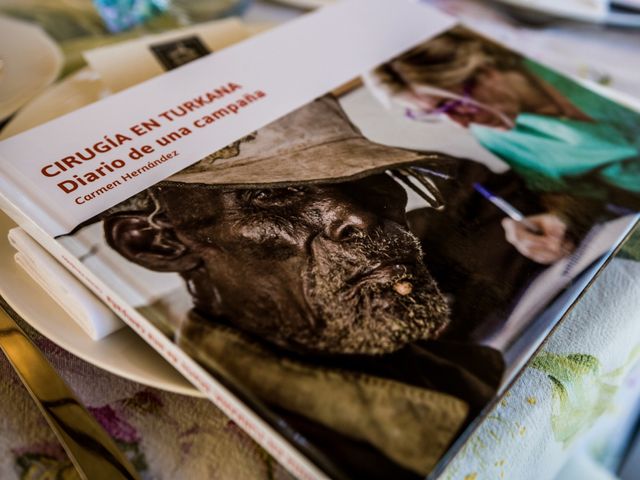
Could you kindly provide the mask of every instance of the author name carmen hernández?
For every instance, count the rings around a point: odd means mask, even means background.
[[[109,135],[89,146],[50,164],[45,165],[40,172],[47,178],[57,177],[89,162],[93,163],[91,171],[75,174],[60,181],[56,184],[65,194],[69,194],[92,184],[127,166],[129,161],[139,161],[149,155],[155,153],[157,148],[164,148],[200,129],[231,116],[236,115],[243,109],[267,96],[263,90],[255,90],[251,93],[241,92],[239,97],[230,100],[228,104],[215,109],[202,116],[169,132],[155,138],[148,144],[132,146],[124,157],[111,160],[101,160],[107,154],[153,131],[201,109],[228,97],[238,91],[244,90],[242,85],[230,82],[162,112],[147,120],[129,127],[126,132]],[[75,204],[84,204],[150,170],[178,156],[178,150],[172,150],[153,160],[148,160],[143,166],[124,172],[116,179],[74,199]]]

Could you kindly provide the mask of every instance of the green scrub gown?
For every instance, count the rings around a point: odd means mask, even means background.
[[[587,195],[599,197],[605,196],[604,185],[599,187],[592,181],[584,180],[594,175],[606,184],[631,192],[640,193],[640,164],[637,160],[640,153],[616,128],[601,122],[587,122],[527,113],[517,116],[515,128],[507,131],[478,125],[471,125],[471,131],[477,140],[486,148],[501,158],[525,178],[529,187],[535,190],[554,191],[578,190]]]

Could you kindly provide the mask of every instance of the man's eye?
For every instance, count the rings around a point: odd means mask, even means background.
[[[278,206],[290,204],[300,198],[304,193],[304,187],[285,187],[285,188],[254,190],[248,192],[245,198],[255,205],[262,206]]]

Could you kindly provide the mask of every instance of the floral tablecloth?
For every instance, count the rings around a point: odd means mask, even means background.
[[[550,479],[556,477],[569,457],[575,452],[592,456],[594,460],[615,470],[636,422],[640,397],[640,266],[638,261],[640,234],[639,230],[633,239],[609,264],[541,348],[522,375],[488,416],[471,439],[449,465],[441,478],[471,480],[500,478],[524,480]]]
[[[209,401],[165,392],[122,379],[83,361],[65,351],[23,324],[30,336],[62,376],[139,470],[143,479],[291,479],[287,472]],[[75,471],[42,416],[4,357],[0,355],[0,466],[0,478],[4,480],[17,479],[60,479],[75,478]]]

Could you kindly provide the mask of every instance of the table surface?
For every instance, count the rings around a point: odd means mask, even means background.
[[[288,473],[236,425],[207,400],[190,398],[157,390],[122,379],[84,362],[58,347],[25,325],[28,334],[44,352],[51,362],[133,461],[145,479],[184,478],[282,479],[290,478]],[[567,73],[602,83],[626,93],[640,97],[640,61],[637,54],[640,43],[640,33],[574,24],[552,25],[542,28],[524,28],[487,7],[464,0],[435,0],[431,2],[465,19],[472,18],[475,27],[511,44],[520,45],[529,54]],[[72,466],[3,356],[0,360],[0,402],[2,414],[0,418],[0,478],[44,478],[46,472],[53,478],[73,478]],[[255,2],[244,15],[247,21],[283,22],[302,14],[300,10],[264,2]],[[445,473],[446,478],[459,478],[469,480],[481,477],[478,472],[489,472],[476,459],[469,462],[457,458],[453,469]],[[492,471],[497,475],[505,476],[505,466],[497,459]]]

